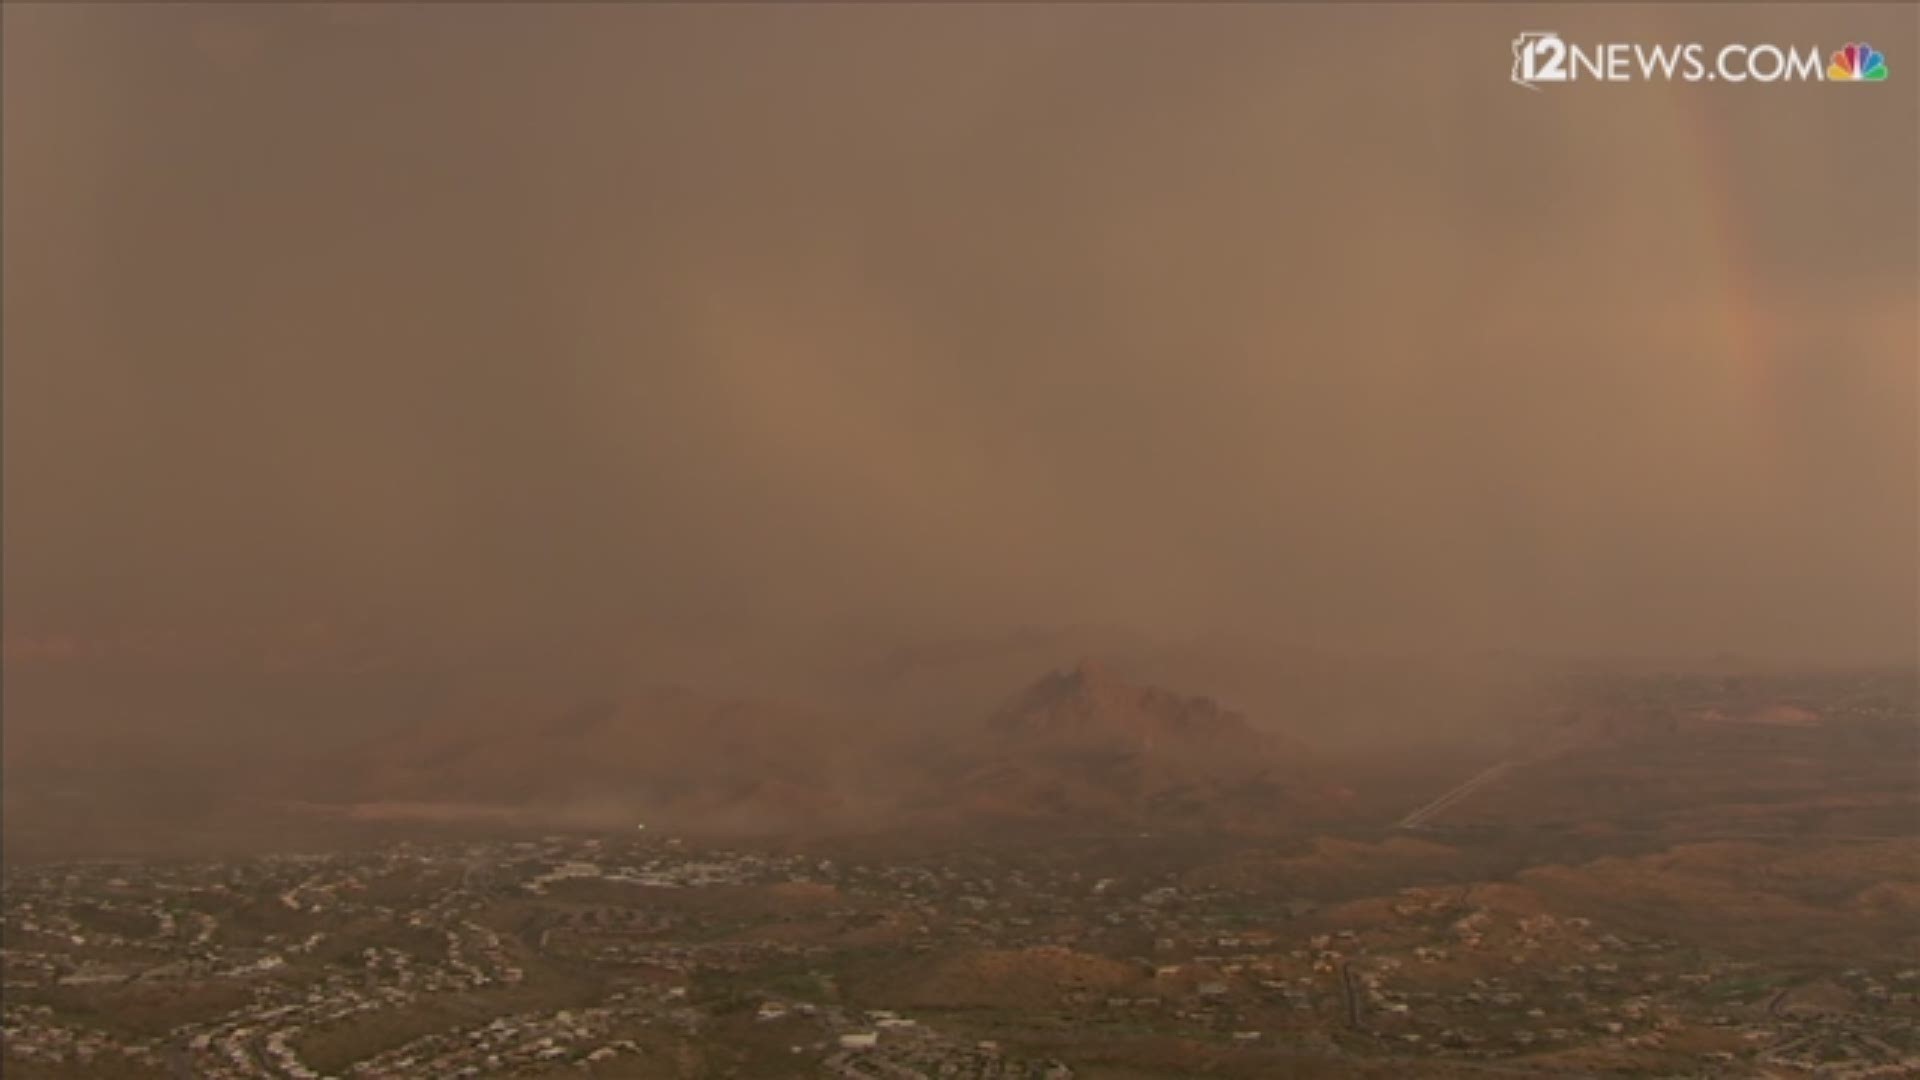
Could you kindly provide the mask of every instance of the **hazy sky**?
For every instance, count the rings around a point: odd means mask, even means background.
[[[1105,622],[1160,630],[1259,629],[1334,643],[1911,657],[1920,553],[1916,367],[1920,367],[1920,36],[1913,7],[1590,8],[1052,6],[31,6],[4,10],[4,472],[7,621],[11,627],[218,626],[257,620],[386,620],[450,637],[509,626],[590,632],[622,620],[878,620],[930,630],[1009,623]],[[1509,39],[1542,28],[1582,41],[1874,42],[1893,76],[1879,86],[1511,86]]]

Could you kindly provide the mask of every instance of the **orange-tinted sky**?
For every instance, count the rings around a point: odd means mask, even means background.
[[[1920,35],[1910,6],[1519,9],[1457,6],[284,6],[9,6],[4,13],[4,420],[7,619],[12,626],[218,626],[253,620],[380,619],[451,637],[507,626],[590,632],[620,621],[879,622],[925,630],[1017,623],[1104,622],[1159,630],[1254,629],[1337,644],[1910,658],[1916,641],[1916,367],[1920,365]],[[1570,86],[1532,94],[1508,83],[1510,38],[1532,28],[1589,41],[1875,42],[1894,74],[1879,86]]]

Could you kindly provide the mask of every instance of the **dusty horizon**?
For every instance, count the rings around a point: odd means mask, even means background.
[[[1920,653],[1920,461],[1915,358],[1920,355],[1920,100],[1909,87],[1916,13],[1895,7],[1584,11],[1549,21],[1588,38],[1887,42],[1895,79],[1884,86],[1588,86],[1530,95],[1507,82],[1508,40],[1532,16],[1514,9],[827,7],[7,8],[5,17],[5,573],[9,635],[111,636],[129,628],[210,638],[256,626],[375,626],[430,642],[609,638],[636,626],[803,641],[824,625],[881,628],[905,641],[1062,625],[1110,626],[1175,640],[1221,633],[1340,649],[1910,662]]]
[[[1920,1075],[1920,5],[1721,4],[44,3],[0,1],[0,977],[0,1073],[12,1079],[217,1077],[1136,1078]],[[1589,56],[1790,49],[1790,80],[1514,83],[1554,42]]]

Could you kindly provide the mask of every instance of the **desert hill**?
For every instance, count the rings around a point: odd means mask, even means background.
[[[1296,744],[1253,727],[1244,716],[1210,699],[1127,682],[1099,663],[1083,662],[1043,676],[986,719],[976,730],[949,745],[955,779],[937,789],[951,812],[1001,817],[1141,822],[1225,824],[1283,806],[1292,794],[1307,756]]]
[[[1130,683],[1097,664],[1085,663],[1041,677],[1000,708],[934,742],[868,721],[773,702],[713,699],[685,689],[661,688],[562,703],[538,698],[467,704],[355,752],[363,779],[352,795],[358,802],[394,808],[432,806],[539,808],[568,823],[648,821],[677,828],[763,831],[1013,818],[1081,823],[1231,823],[1282,809],[1295,792],[1305,755],[1297,745],[1254,728],[1243,716],[1208,699]]]
[[[675,652],[632,660],[624,648],[566,648],[560,643],[434,656],[376,634],[320,629],[233,641],[165,638],[79,643],[17,636],[9,642],[8,808],[39,831],[89,820],[85,836],[132,837],[128,825],[187,820],[209,836],[218,820],[266,822],[286,806],[301,820],[630,828],[634,823],[689,832],[781,833],[1053,821],[1084,826],[1182,825],[1217,827],[1299,820],[1321,798],[1302,780],[1304,750],[1212,699],[1158,688],[1132,663],[1076,663],[1024,682],[1076,644],[1112,645],[1097,633],[1032,634],[965,648],[909,651],[856,678],[879,692],[811,695],[758,686],[720,660]],[[672,673],[697,674],[726,695],[664,683]],[[141,753],[102,756],[97,744],[108,737]]]
[[[562,703],[545,699],[493,701],[452,710],[356,752],[363,779],[356,794],[361,800],[389,804],[505,805],[551,811],[558,820],[605,826],[651,820],[667,826],[732,830],[828,824],[868,811],[885,786],[867,779],[887,775],[872,759],[880,743],[837,718],[778,703],[710,698],[684,689],[664,687]]]

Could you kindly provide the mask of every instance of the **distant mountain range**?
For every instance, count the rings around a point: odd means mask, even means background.
[[[357,800],[393,806],[439,804],[528,808],[550,810],[557,818],[610,826],[655,821],[683,828],[705,825],[732,830],[839,824],[871,810],[878,786],[867,779],[884,775],[872,735],[826,714],[769,702],[717,700],[677,688],[659,688],[614,698],[591,698],[556,707],[550,700],[509,699],[455,706],[406,731],[340,753],[333,769],[356,780],[344,790]]]
[[[716,700],[672,688],[557,706],[529,701],[453,711],[406,732],[342,753],[331,770],[359,777],[349,789],[359,802],[394,808],[441,806],[545,808],[559,819],[614,823],[655,821],[679,829],[805,829],[1012,819],[1087,823],[1227,823],[1281,811],[1304,789],[1305,749],[1252,727],[1244,717],[1210,700],[1128,683],[1097,664],[1085,663],[1043,676],[994,713],[927,738],[872,721],[858,721],[766,702]]]
[[[198,635],[164,630],[84,635],[14,627],[5,634],[8,835],[68,830],[83,806],[96,834],[110,835],[130,821],[155,828],[191,809],[199,831],[289,804],[354,819],[524,821],[758,832],[1019,823],[1242,828],[1343,812],[1298,735],[1330,755],[1356,735],[1405,749],[1429,731],[1458,739],[1471,721],[1493,729],[1502,689],[1433,677],[1419,666],[1334,658],[1245,640],[1162,641],[1102,628],[1033,629],[943,640],[827,632],[810,639],[656,630],[601,637],[537,633],[454,645],[372,625],[340,628],[318,622]],[[1166,687],[1201,687],[1226,694],[1238,708]]]

